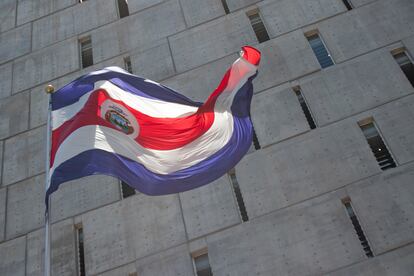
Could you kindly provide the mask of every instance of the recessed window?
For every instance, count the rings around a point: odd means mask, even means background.
[[[348,10],[352,10],[353,8],[353,6],[350,0],[342,0],[344,4]]]
[[[258,138],[254,129],[253,127],[253,143],[255,150],[257,150],[261,149],[261,146],[259,142]]]
[[[249,19],[258,41],[260,43],[264,42],[270,39],[267,31],[262,20],[258,9],[256,9],[251,11],[247,12],[247,15]]]
[[[119,16],[121,18],[125,18],[123,17],[129,16],[129,11],[128,4],[127,0],[117,0],[118,4]]]
[[[88,1],[86,0],[79,0],[79,3],[82,3]]]
[[[136,194],[136,190],[127,184],[125,182],[121,181],[121,186],[122,198],[126,198],[132,196]]]
[[[85,68],[90,66],[93,65],[93,59],[92,44],[91,37],[89,36],[79,40],[81,56],[81,60],[82,68]]]
[[[77,262],[78,272],[79,276],[85,276],[85,263],[84,244],[84,239],[83,228],[82,224],[78,224],[76,225],[75,226],[76,233],[77,247]]]
[[[322,68],[326,68],[333,65],[334,64],[333,60],[320,36],[317,32],[312,32],[311,34],[307,35],[306,36],[313,51],[316,57]]]
[[[245,222],[249,220],[247,212],[244,201],[243,196],[241,192],[239,184],[236,176],[235,169],[233,169],[228,173],[230,178],[230,179],[233,189],[236,199],[238,206],[238,207],[242,221]]]
[[[393,51],[393,54],[394,58],[399,65],[401,69],[414,88],[414,67],[412,58],[410,56],[405,49],[398,49],[400,50]]]
[[[316,128],[316,124],[313,118],[309,108],[304,97],[303,96],[301,90],[299,86],[295,87],[293,89],[298,99],[299,103],[306,118],[311,129],[315,129]]]
[[[126,70],[130,73],[132,74],[132,67],[131,60],[129,56],[125,57],[124,58],[124,64],[125,70]]]
[[[226,0],[221,0],[222,4],[223,7],[226,14],[229,14],[230,12],[228,5]]]
[[[351,200],[349,197],[345,197],[347,198],[342,199],[342,203],[343,203],[346,209],[346,211],[353,225],[355,231],[362,246],[366,256],[370,258],[374,256],[367,239],[361,226],[357,217],[351,204]]]
[[[381,170],[385,170],[396,167],[396,163],[395,162],[376,127],[373,118],[368,118],[363,120],[358,123],[372,151],[381,169]]]
[[[206,248],[201,254],[197,254],[196,256],[193,256],[194,265],[196,273],[197,276],[213,276],[212,271],[210,265],[207,250]]]

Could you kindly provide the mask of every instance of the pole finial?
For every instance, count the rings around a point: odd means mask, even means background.
[[[45,91],[47,94],[51,94],[54,93],[55,90],[53,85],[49,84],[45,87]]]

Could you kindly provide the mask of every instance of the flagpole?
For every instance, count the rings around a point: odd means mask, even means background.
[[[45,87],[45,91],[48,96],[48,103],[47,124],[46,149],[45,184],[45,195],[50,184],[49,172],[50,160],[50,150],[51,128],[51,114],[52,106],[51,95],[54,91],[54,87],[50,84]],[[50,234],[50,198],[49,196],[48,201],[49,210],[45,213],[45,248],[44,261],[45,259],[44,266],[44,276],[50,276],[51,268],[51,257]]]

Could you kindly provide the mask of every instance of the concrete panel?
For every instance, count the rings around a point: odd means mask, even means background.
[[[319,125],[325,125],[343,118],[375,107],[400,97],[414,92],[414,88],[410,84],[390,53],[386,50],[380,50],[339,65],[329,68],[302,80],[299,80],[303,93],[308,102],[314,116]]]
[[[73,221],[70,219],[51,225],[51,274],[56,276],[73,275],[77,275],[75,239],[75,231],[73,225]],[[26,264],[27,276],[40,276],[44,275],[44,229],[43,229],[27,234],[27,260]]]
[[[237,207],[229,179],[227,175],[225,175],[212,183],[194,190],[188,191],[180,194],[181,201],[186,229],[189,239],[193,239],[232,225],[241,222]]]
[[[11,95],[12,85],[12,63],[9,63],[2,66],[0,66],[0,88],[1,86],[0,93],[0,99],[5,98]]]
[[[147,256],[182,243],[186,241],[185,231],[177,195],[151,197],[141,194],[125,199],[120,202],[92,211],[83,215],[81,219],[84,227],[85,245],[85,258],[87,274],[94,274],[102,272],[111,268],[125,264],[142,257]]]
[[[175,71],[171,55],[169,48],[168,41],[164,40],[162,44],[153,48],[137,53],[130,55],[133,72],[133,74],[141,76],[149,79],[158,81],[173,76],[175,73]]]
[[[373,111],[372,114],[380,130],[387,145],[399,164],[403,164],[414,160],[414,108],[413,110],[414,103],[414,95],[413,95],[388,104]]]
[[[350,221],[340,200],[342,193],[332,193],[292,207],[267,215],[249,223],[245,223],[231,229],[216,234],[207,238],[210,262],[214,275],[267,275],[271,276],[280,275],[320,275],[335,268],[347,265],[365,259],[364,253]]]
[[[65,183],[52,195],[51,212],[51,222],[65,218],[111,203],[120,199],[120,191],[119,182],[117,179],[107,176],[97,175],[95,176],[90,176]]]
[[[116,20],[118,19],[117,8],[115,4],[116,1],[96,0],[94,1],[87,1],[83,3],[45,17],[38,20],[33,23],[33,49],[40,49],[55,42],[61,41],[74,35],[79,34]]]
[[[151,276],[155,275],[172,276],[193,276],[194,274],[192,260],[189,253],[186,244],[163,252],[140,260],[136,262],[137,271],[139,276]]]
[[[256,92],[264,90],[271,87],[297,78],[315,71],[320,70],[320,66],[302,31],[298,30],[279,37],[270,41],[268,41],[257,46],[262,54],[261,63],[259,67],[259,73],[257,77],[254,81],[254,88]]]
[[[304,132],[310,129],[309,125],[301,108],[297,97],[291,87],[281,90],[277,88],[273,88],[255,95],[254,95],[252,103],[251,112],[252,119],[255,127],[255,131],[261,146],[264,147]]]
[[[316,1],[302,0],[282,0],[276,1],[270,0],[272,1],[265,1],[258,4],[259,9],[270,37],[275,37],[290,31],[334,15],[346,11],[346,8],[341,1],[323,0]]]
[[[16,92],[33,87],[44,82],[58,77],[78,69],[79,65],[78,42],[76,38],[71,39],[42,50],[30,55],[15,61],[13,68],[13,90]]]
[[[16,10],[16,4],[17,0],[3,0],[0,4],[0,23],[1,21],[0,28],[0,33],[8,30],[13,28],[15,26]]]
[[[26,236],[5,242],[0,244],[0,275],[4,275],[23,276],[25,275],[25,256],[26,240]]]
[[[41,127],[18,135],[6,140],[4,152],[3,175],[3,185],[8,185],[10,184],[40,173],[44,170],[45,147],[46,141],[45,139],[46,133],[45,127]]]
[[[0,34],[0,64],[3,63],[30,52],[31,46],[31,28],[30,24],[26,24],[26,25],[16,28]]]
[[[3,158],[4,146],[3,148],[4,142],[2,141],[0,141],[0,146],[2,150],[0,150],[0,161],[2,165],[3,163]],[[1,183],[0,187],[6,184],[3,183],[2,172],[0,169],[0,180],[1,178],[0,185]]]
[[[4,232],[5,226],[6,208],[6,193],[7,195],[6,189],[0,189],[0,241],[3,241],[4,239],[5,234]]]
[[[225,15],[224,9],[221,0],[180,0],[186,22],[189,27],[194,26],[213,19],[221,16]]]
[[[13,185],[8,188],[7,214],[6,237],[9,239],[29,232],[44,225],[44,214],[45,210],[44,197],[44,190],[45,182],[44,175],[40,175]]]
[[[318,128],[306,134],[290,139],[248,155],[236,167],[237,176],[243,193],[246,206],[250,217],[255,217],[304,200],[323,193],[334,190],[363,178],[381,172],[367,143],[355,120],[349,120],[323,128]]]
[[[29,93],[20,93],[16,95],[0,100],[0,139],[3,139],[26,130],[28,129],[29,111]]]
[[[374,254],[380,254],[410,243],[414,240],[414,204],[413,200],[414,194],[414,189],[413,185],[414,179],[414,165],[410,164],[386,171],[379,175],[370,178],[347,188],[348,192],[350,196],[356,213],[373,250]]]
[[[414,52],[414,35],[411,36],[403,40],[402,41],[403,45],[405,46],[409,53],[411,57],[413,56]]]
[[[389,1],[378,1],[324,21],[318,24],[318,28],[336,62],[340,62],[394,42],[411,35],[414,33],[414,20],[411,18],[414,13],[414,2],[409,0],[391,0]]]
[[[92,34],[93,56],[96,63],[109,58],[134,49],[142,51],[153,47],[160,44],[160,41],[168,36],[185,29],[185,24],[178,0],[172,0],[153,7],[149,8],[144,11],[129,16],[125,19],[101,28]]]
[[[30,117],[29,124],[30,128],[34,128],[47,123],[47,115],[49,99],[47,94],[45,92],[45,85],[41,85],[34,88],[30,91]],[[56,90],[59,87],[55,87]],[[52,84],[55,85],[55,83]]]
[[[260,0],[226,0],[228,6],[230,11],[234,11],[241,8],[249,6],[255,3],[260,2]]]
[[[232,14],[194,28],[187,30],[169,38],[174,61],[178,72],[182,72],[239,51],[241,47],[247,44],[256,44],[256,37],[245,13],[240,12]]]
[[[137,12],[150,7],[166,1],[167,0],[128,0],[128,5],[130,14]]]
[[[410,276],[414,274],[414,262],[412,261],[414,258],[414,245],[410,245],[399,249],[367,260],[358,264],[330,273],[328,275],[337,276],[346,276],[350,275],[357,276],[371,276],[384,275],[391,276],[395,275],[402,276]]]
[[[130,275],[134,275],[133,272],[134,274],[137,270],[135,264],[136,263],[132,263],[109,271],[107,271],[101,274],[97,274],[100,276],[114,276],[125,275],[129,276]]]
[[[377,1],[378,0],[351,0],[353,1],[349,1],[352,3],[353,7],[358,7],[369,4],[370,3]]]
[[[17,24],[18,25],[35,20],[46,15],[74,4],[78,3],[78,0],[35,0],[37,1],[29,0],[18,0]]]
[[[162,82],[165,85],[173,89],[195,101],[204,102],[219,84],[226,71],[237,58],[236,54],[229,56],[181,74]]]

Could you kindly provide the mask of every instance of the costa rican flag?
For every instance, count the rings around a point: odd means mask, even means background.
[[[132,75],[117,67],[110,67],[81,77],[52,94],[51,99],[52,104],[51,121],[52,134],[50,156],[49,184],[46,194],[46,204],[50,195],[64,182],[95,174],[103,174],[116,177],[143,193],[150,195],[161,195],[186,191],[206,184],[220,177],[236,165],[248,150],[252,142],[252,125],[250,117],[250,105],[253,93],[252,80],[256,75],[261,53],[252,47],[243,46],[240,58],[236,60],[225,74],[220,84],[204,103],[195,102],[158,83]],[[197,83],[193,83],[193,89],[197,89]]]

